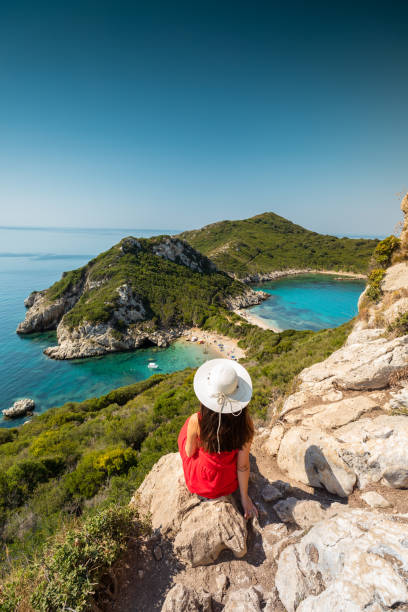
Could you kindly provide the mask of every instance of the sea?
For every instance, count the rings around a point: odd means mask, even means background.
[[[0,410],[10,407],[18,398],[31,397],[36,403],[36,414],[69,401],[79,401],[104,394],[115,388],[148,378],[153,372],[147,365],[153,360],[159,365],[154,373],[168,373],[188,367],[196,367],[215,355],[203,345],[180,341],[167,348],[148,348],[126,353],[114,354],[88,359],[64,361],[54,361],[43,355],[43,349],[56,343],[56,333],[50,332],[21,336],[15,333],[17,325],[25,316],[24,300],[31,291],[45,289],[61,277],[62,272],[82,266],[91,258],[112,246],[125,236],[150,237],[154,235],[178,233],[179,230],[101,229],[0,227],[0,389]],[[356,312],[358,297],[364,287],[363,281],[304,275],[258,286],[271,294],[271,298],[254,309],[254,313],[280,328],[315,329],[335,326],[351,318]],[[25,422],[28,417],[11,421],[0,417],[0,427],[12,427]]]

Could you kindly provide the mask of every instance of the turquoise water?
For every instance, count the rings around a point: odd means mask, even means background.
[[[358,299],[365,286],[365,281],[361,279],[353,279],[334,275],[312,274],[307,274],[288,277],[265,283],[253,285],[254,289],[263,290],[272,296],[262,303],[250,309],[253,314],[259,317],[271,326],[279,329],[316,330],[335,327],[349,320],[357,314],[357,307]]]
[[[27,336],[18,336],[15,332],[18,323],[24,318],[25,312],[23,301],[32,289],[43,289],[60,278],[62,271],[78,267],[86,263],[90,257],[108,248],[125,236],[131,234],[147,236],[164,232],[159,231],[121,230],[102,231],[8,230],[0,228],[0,329],[1,333],[0,354],[0,382],[1,394],[0,409],[9,407],[17,398],[30,397],[36,401],[36,412],[41,412],[70,400],[77,401],[104,394],[114,388],[145,379],[154,373],[166,373],[189,367],[197,367],[214,354],[205,352],[202,345],[178,342],[166,349],[149,348],[130,353],[114,354],[92,359],[65,361],[54,361],[42,354],[44,348],[57,342],[55,331]],[[10,427],[22,423],[27,419],[5,420],[0,419],[0,426]],[[155,371],[147,367],[150,358],[160,366]]]

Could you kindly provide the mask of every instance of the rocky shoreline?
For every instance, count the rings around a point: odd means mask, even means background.
[[[118,288],[119,297],[118,304],[109,321],[93,323],[85,321],[72,329],[65,324],[63,316],[79,298],[86,285],[86,281],[75,288],[65,297],[52,302],[47,299],[46,292],[33,292],[25,301],[27,312],[25,320],[18,326],[17,333],[22,334],[56,329],[58,345],[45,348],[44,354],[53,359],[66,360],[99,356],[110,353],[130,351],[151,345],[165,347],[188,332],[189,327],[180,325],[169,328],[156,328],[150,321],[146,320],[143,305],[129,286],[125,285]],[[244,293],[226,298],[224,304],[230,311],[255,305],[270,297],[266,293],[247,288]],[[124,323],[125,329],[119,331],[114,325],[118,318]]]
[[[346,271],[326,270],[320,270],[308,268],[303,269],[291,269],[269,272],[271,273],[257,273],[245,276],[246,277],[239,277],[236,275],[232,275],[233,278],[243,283],[247,284],[270,281],[294,275],[311,274],[324,274],[341,276],[359,279],[367,279],[366,275]]]

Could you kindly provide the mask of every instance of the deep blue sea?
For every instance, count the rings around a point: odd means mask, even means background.
[[[358,298],[364,289],[366,284],[364,280],[333,275],[319,274],[302,274],[264,283],[253,285],[254,289],[262,290],[270,294],[270,298],[249,310],[259,317],[272,327],[280,329],[316,330],[335,327],[353,318],[357,313]]]
[[[152,372],[167,373],[187,367],[196,367],[214,355],[210,352],[205,353],[202,345],[178,342],[166,349],[150,348],[130,353],[115,354],[86,360],[56,361],[47,358],[42,352],[45,347],[55,343],[55,332],[19,337],[14,330],[25,315],[24,300],[32,290],[44,289],[60,278],[63,271],[81,267],[92,257],[129,235],[144,237],[166,233],[177,233],[164,230],[101,230],[44,228],[30,229],[0,227],[0,384],[1,392],[0,409],[6,408],[19,398],[30,397],[36,401],[36,412],[41,412],[70,400],[77,401],[106,393],[112,389],[142,380],[153,374],[147,366],[151,358],[160,366]],[[255,313],[281,328],[316,329],[335,326],[355,315],[358,296],[364,287],[362,281],[337,280],[319,276],[313,277],[309,275],[285,279],[259,287],[271,293],[272,298],[253,309]],[[25,419],[6,421],[0,415],[0,426],[10,427],[22,423]]]

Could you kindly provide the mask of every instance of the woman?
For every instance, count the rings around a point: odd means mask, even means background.
[[[249,452],[254,433],[253,423],[246,407],[252,395],[252,383],[248,373],[244,367],[232,360],[226,359],[214,359],[204,363],[197,371],[194,378],[194,391],[200,403],[200,411],[190,416],[183,425],[178,437],[178,445],[183,464],[185,479],[189,491],[205,498],[212,499],[231,494],[239,488],[245,519],[258,515],[258,511],[248,495],[248,483],[250,471]]]

